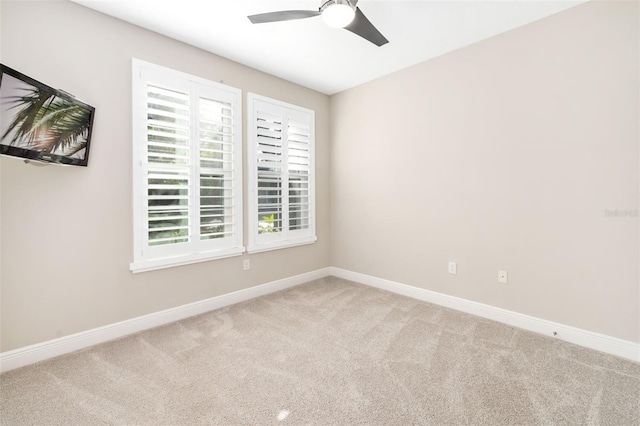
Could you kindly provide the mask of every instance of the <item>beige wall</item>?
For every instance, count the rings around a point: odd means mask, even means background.
[[[49,85],[67,90],[97,108],[89,168],[27,165],[18,160],[4,157],[0,160],[2,248],[1,273],[1,352],[283,278],[329,266],[328,156],[329,152],[329,97],[97,13],[69,2],[23,2],[3,1],[1,7],[1,62]],[[132,258],[131,57],[138,58],[241,88],[245,102],[249,91],[313,109],[316,113],[317,194],[318,243],[307,246],[251,255],[251,270],[244,273],[240,257],[202,263],[134,275],[128,270]]]
[[[639,209],[639,14],[637,2],[591,2],[331,97],[331,135],[332,265],[640,343],[639,244],[638,217],[605,217],[605,210]],[[509,284],[497,284],[498,269],[509,271]],[[448,260],[458,263],[458,275],[447,275]]]

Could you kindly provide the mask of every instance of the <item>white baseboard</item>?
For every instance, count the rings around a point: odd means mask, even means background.
[[[512,326],[556,338],[579,345],[635,361],[640,363],[640,344],[558,323],[456,297],[371,276],[334,267],[330,267],[330,274],[334,276],[416,299],[432,303],[500,322]]]
[[[318,270],[275,281],[227,294],[180,306],[86,331],[36,344],[6,352],[0,353],[0,373],[89,347],[101,343],[197,315],[288,288],[313,280],[328,276],[331,268],[324,268]]]
[[[246,289],[131,319],[37,344],[2,353],[0,353],[0,373],[72,352],[142,331],[268,294],[331,275],[412,298],[432,303],[475,315],[548,336],[557,338],[572,343],[635,361],[640,363],[640,344],[499,308],[371,276],[334,267],[330,267],[267,283]]]

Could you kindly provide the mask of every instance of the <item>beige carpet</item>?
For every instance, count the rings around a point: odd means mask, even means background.
[[[0,375],[0,421],[2,425],[187,425],[208,424],[231,425],[552,425],[640,425],[640,364],[625,360],[451,310],[333,278],[327,278],[230,307]]]

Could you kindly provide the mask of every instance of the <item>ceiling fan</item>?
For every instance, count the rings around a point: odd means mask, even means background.
[[[379,47],[389,42],[370,22],[356,5],[359,0],[321,0],[321,4],[318,10],[292,10],[272,12],[253,15],[248,16],[249,20],[254,24],[293,20],[308,18],[321,15],[327,25],[338,28],[344,28],[353,33],[360,36]]]

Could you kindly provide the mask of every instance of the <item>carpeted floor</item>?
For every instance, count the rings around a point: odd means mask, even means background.
[[[330,277],[108,343],[86,350],[0,375],[0,424],[5,425],[199,425],[424,425],[640,425],[640,364],[462,313]]]

